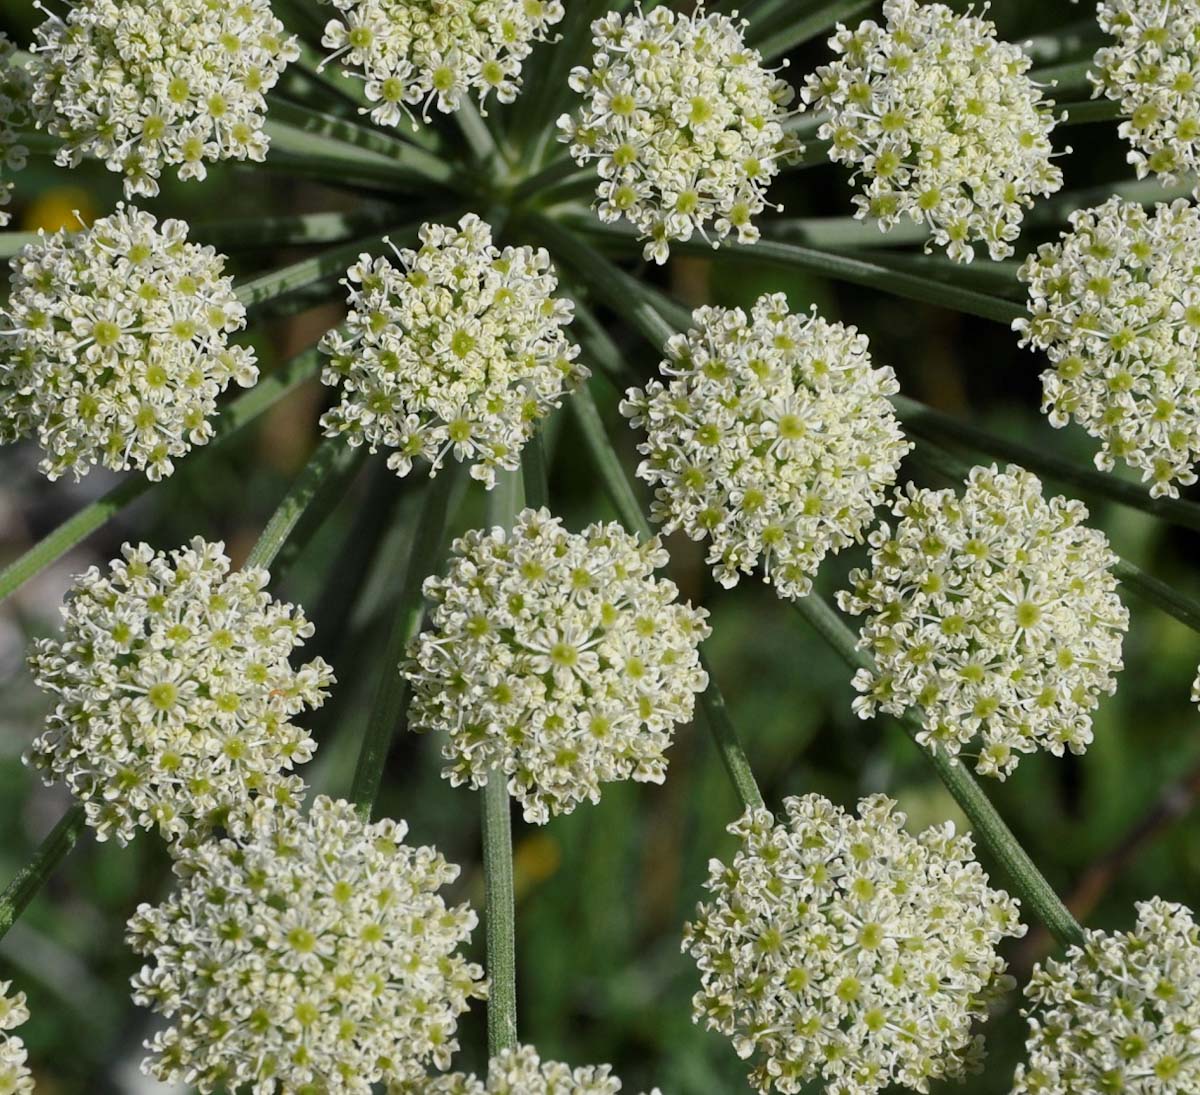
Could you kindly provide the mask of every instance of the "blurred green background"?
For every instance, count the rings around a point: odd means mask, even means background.
[[[747,1091],[743,1069],[728,1042],[689,1021],[697,975],[679,949],[680,927],[700,898],[708,859],[732,851],[724,827],[739,809],[703,726],[678,731],[665,786],[609,785],[600,804],[536,829],[515,821],[521,1033],[546,1056],[581,1064],[611,1061],[631,1093],[657,1085],[668,1095]],[[1200,829],[1194,807],[1200,787],[1200,718],[1188,695],[1200,655],[1200,637],[1157,611],[1133,600],[1120,689],[1098,712],[1095,743],[1084,758],[1026,757],[1013,779],[986,787],[1034,859],[1091,927],[1129,927],[1135,901],[1155,895],[1200,905]],[[861,722],[851,714],[849,673],[789,608],[755,580],[723,592],[707,575],[701,546],[673,539],[671,572],[687,596],[713,613],[710,654],[768,802],[815,790],[848,807],[867,792],[884,791],[898,799],[914,828],[960,815],[919,751],[890,721]],[[74,573],[111,557],[126,538],[170,549],[195,534],[222,540],[241,559],[315,443],[325,393],[313,379],[215,455],[199,449],[165,482],[0,607],[0,885],[21,865],[66,804],[61,788],[44,789],[19,761],[49,706],[29,681],[23,655],[31,638],[55,630],[58,604]],[[159,839],[143,835],[126,849],[85,839],[0,947],[0,980],[12,977],[28,994],[34,1018],[22,1030],[43,1095],[165,1090],[137,1073],[151,1020],[128,1001],[127,981],[136,964],[123,945],[123,923],[139,902],[157,900],[171,882]],[[639,271],[690,303],[749,304],[760,291],[785,290],[795,311],[815,303],[826,317],[856,324],[870,337],[875,361],[894,367],[906,394],[1088,466],[1095,446],[1077,427],[1054,432],[1038,412],[1042,363],[1000,326],[868,291],[741,263],[730,270],[705,257]],[[333,700],[310,721],[321,747],[305,774],[316,790],[344,794],[379,673],[382,644],[419,490],[386,472],[382,455],[370,460],[318,536],[301,551],[277,594],[302,602],[318,630],[305,654],[322,653],[340,679]],[[456,896],[482,904],[477,800],[439,778],[438,741],[400,733],[390,758],[380,810],[409,820],[413,841],[435,844],[464,868]],[[159,198],[138,203],[161,216],[185,216],[202,242],[205,222],[229,217],[356,208],[361,199],[275,172],[220,167],[202,185],[165,182]],[[36,473],[37,451],[25,444],[0,451],[0,562],[8,561],[118,479],[105,473],[49,484]],[[91,165],[69,174],[36,156],[17,180],[13,229],[51,228],[109,211],[120,196],[117,178]],[[1196,536],[1115,506],[1092,504],[1092,516],[1122,554],[1190,594],[1200,593]],[[552,501],[571,527],[614,516],[581,449],[561,442],[562,413],[548,427]],[[1066,192],[1130,178],[1114,123],[1062,130]],[[340,317],[342,291],[333,287],[321,304],[256,325],[250,335],[265,371],[310,344]],[[826,164],[790,174],[771,191],[790,216],[845,215],[851,208],[844,170]],[[1016,997],[988,1026],[988,1072],[966,1085],[972,1093],[1006,1092],[1023,1036]],[[1007,0],[992,11],[1004,36],[1017,40],[1087,16],[1088,5]],[[612,434],[633,467],[635,437],[616,413],[616,392],[601,379],[593,383]],[[39,14],[22,0],[0,0],[0,26],[24,47]],[[229,256],[237,273],[279,266],[304,252],[255,248]],[[1050,943],[1033,930],[1008,953],[1019,981]],[[483,1008],[463,1025],[461,1065],[483,1064]],[[864,557],[858,548],[826,562],[817,585],[829,594]],[[657,359],[611,314],[609,328],[639,369],[651,370]],[[791,57],[794,84],[827,54],[819,40]],[[456,519],[459,531],[482,521],[482,493],[473,485]],[[1029,234],[1018,245],[1018,257],[1048,235]]]

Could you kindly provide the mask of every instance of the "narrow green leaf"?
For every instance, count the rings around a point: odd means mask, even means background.
[[[750,44],[756,47],[766,61],[775,60],[791,50],[833,30],[839,22],[854,26],[858,18],[877,6],[878,0],[833,0],[822,8],[805,17],[797,19],[760,39],[755,36],[751,25]]]
[[[5,935],[76,843],[87,821],[83,805],[76,804],[68,809],[38,847],[30,861],[17,873],[0,895],[0,940]]]

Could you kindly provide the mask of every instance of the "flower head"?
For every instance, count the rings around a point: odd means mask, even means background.
[[[695,1018],[731,1038],[740,1057],[755,1059],[751,1082],[760,1092],[798,1093],[817,1079],[831,1095],[869,1095],[894,1083],[926,1092],[929,1080],[961,1077],[979,1068],[983,1038],[972,1033],[972,1024],[986,1016],[989,1003],[1012,986],[996,948],[1003,938],[1024,935],[1016,901],[990,887],[968,836],[956,836],[951,822],[911,837],[892,801],[880,795],[862,800],[855,818],[816,794],[785,800],[787,824],[776,824],[768,810],[750,810],[729,829],[743,844],[729,866],[712,859],[707,886],[711,896],[685,930],[684,947],[697,961],[703,987],[693,1000]]]
[[[157,827],[168,838],[182,836],[255,803],[292,802],[303,790],[302,780],[286,773],[312,756],[315,746],[308,733],[291,720],[306,708],[320,706],[334,677],[322,658],[294,669],[288,658],[314,631],[299,609],[273,600],[266,591],[269,575],[261,567],[232,572],[222,544],[196,540],[168,554],[126,544],[106,575],[94,566],[77,579],[63,608],[63,637],[37,641],[29,661],[37,684],[59,701],[27,759],[50,779],[63,779],[83,803],[100,840],[112,835],[125,844],[138,828]]]
[[[267,93],[299,50],[265,0],[74,0],[65,16],[50,15],[38,30],[32,73],[34,78],[33,101],[42,125],[66,142],[56,159],[62,166],[77,166],[86,155],[101,159],[111,171],[123,173],[126,195],[155,196],[162,169],[174,166],[180,179],[204,179],[207,162],[229,159],[263,161],[269,142],[263,128]]]
[[[147,1070],[160,1081],[194,1083],[202,1093],[250,1086],[257,1095],[285,1092],[309,1095],[330,1091],[368,1095],[374,1083],[418,1079],[430,1064],[445,1069],[457,1047],[455,1029],[471,998],[483,995],[482,971],[458,954],[478,921],[469,906],[448,907],[436,891],[459,873],[434,848],[405,845],[406,824],[388,819],[365,824],[350,803],[319,796],[308,813],[260,814],[245,839],[210,841],[184,851],[176,866],[179,888],[159,906],[141,905],[129,922],[128,939],[135,952],[151,960],[133,979],[134,1001],[167,1017],[171,1025],[148,1042]]]
[[[402,1084],[390,1091],[388,1095],[615,1095],[622,1090],[622,1082],[611,1074],[611,1066],[605,1065],[572,1068],[560,1062],[542,1061],[533,1046],[519,1046],[515,1049],[506,1049],[490,1060],[485,1082],[471,1074],[457,1073],[428,1078],[413,1084]],[[657,1088],[649,1095],[659,1095]]]
[[[527,509],[517,516],[513,530],[473,531],[454,543],[447,577],[426,579],[425,594],[434,604],[430,629],[414,641],[404,671],[414,689],[408,724],[415,729],[445,731],[446,776],[456,785],[483,786],[494,769],[503,773],[527,820],[543,824],[552,813],[569,813],[581,800],[599,801],[601,783],[623,779],[662,783],[673,727],[691,718],[695,696],[708,682],[699,664],[698,644],[709,634],[705,612],[678,602],[675,584],[652,575],[668,558],[656,540],[643,544],[615,524],[595,524],[571,534],[548,511]]]
[[[471,476],[493,487],[497,468],[517,469],[521,450],[543,418],[558,406],[564,393],[585,379],[589,371],[574,361],[579,352],[564,333],[573,316],[571,303],[554,295],[558,285],[547,251],[523,247],[495,248],[489,225],[468,213],[455,228],[426,224],[420,230],[421,248],[396,250],[399,265],[364,254],[347,275],[350,304],[347,334],[331,330],[321,345],[331,359],[323,372],[324,383],[340,388],[341,401],[320,420],[328,436],[344,435],[351,444],[392,449],[387,466],[406,476],[417,459],[429,460],[435,475],[448,452],[471,465]]]
[[[1018,764],[1019,755],[1043,748],[1056,755],[1083,752],[1092,739],[1091,716],[1101,694],[1113,693],[1128,615],[1116,592],[1115,557],[1103,533],[1084,525],[1088,512],[1081,502],[1057,497],[1045,500],[1037,477],[1012,465],[1002,473],[994,466],[972,468],[963,496],[909,486],[894,503],[895,530],[885,523],[870,536],[871,566],[851,572],[852,590],[838,597],[843,610],[866,617],[858,644],[875,658],[876,670],[859,669],[854,682],[861,694],[853,704],[860,717],[871,717],[878,708],[896,715],[917,707],[924,727],[917,741],[953,756],[977,737],[982,741],[975,771],[1003,778]]]
[[[644,15],[639,5],[632,14],[611,13],[591,24],[596,49],[591,66],[572,70],[570,88],[588,98],[580,118],[563,115],[557,123],[578,164],[598,160],[598,214],[605,222],[626,218],[646,240],[645,258],[665,263],[671,240],[687,241],[696,231],[717,243],[735,231],[740,242],[752,242],[759,237],[752,220],[766,207],[765,191],[778,171],[778,160],[796,157],[803,149],[782,127],[794,93],[788,84],[763,67],[760,55],[743,41],[744,23],[699,9],[692,15],[677,13],[664,4]]]
[[[644,391],[631,388],[621,410],[648,433],[638,475],[657,487],[652,514],[670,532],[682,527],[693,539],[710,539],[708,559],[722,585],[733,586],[763,558],[766,577],[785,598],[806,596],[822,558],[861,538],[908,448],[886,397],[899,390],[891,368],[872,368],[865,337],[852,328],[789,312],[783,294],[760,296],[749,319],[741,309],[702,307],[693,313],[694,329],[670,339],[662,369],[668,381],[651,381]]]
[[[1137,928],[1130,932],[1087,931],[1083,945],[1072,945],[1063,960],[1050,959],[1035,968],[1025,992],[1029,1000],[1027,1048],[1030,1062],[1018,1067],[1012,1095],[1074,1095],[1078,1092],[1121,1092],[1130,1095],[1186,1095],[1200,1090],[1200,1061],[1195,1050],[1200,1036],[1200,933],[1188,908],[1156,898],[1138,904]]]
[[[16,46],[0,31],[0,206],[6,205],[11,199],[13,185],[8,175],[25,167],[28,150],[18,139],[20,132],[33,124],[29,105],[31,93],[30,80],[26,65],[17,61]],[[7,227],[11,218],[9,212],[0,207],[0,227]]]
[[[1124,118],[1118,133],[1132,145],[1126,161],[1135,166],[1138,179],[1153,173],[1164,183],[1172,186],[1182,176],[1195,175],[1200,169],[1200,10],[1194,0],[1102,0],[1097,6],[1097,19],[1101,28],[1115,39],[1112,45],[1099,49],[1094,57],[1095,70],[1088,73],[1095,93],[1119,103]]]
[[[410,0],[324,0],[339,12],[326,26],[322,43],[333,51],[326,63],[336,57],[362,71],[372,119],[381,125],[398,125],[404,115],[412,118],[412,107],[419,107],[426,122],[431,102],[446,114],[460,109],[464,95],[475,94],[482,104],[493,92],[501,103],[513,103],[520,89],[522,62],[531,54],[533,42],[548,40],[550,28],[564,17],[562,0],[443,0],[415,3]]]
[[[10,1032],[27,1021],[29,1016],[24,992],[9,996],[11,982],[0,981],[0,1095],[32,1095],[34,1088],[33,1076],[27,1066],[27,1052],[22,1039]]]
[[[858,217],[874,217],[885,232],[905,218],[928,226],[932,241],[956,261],[971,261],[975,242],[983,242],[994,260],[1011,255],[1024,213],[1036,196],[1052,194],[1062,185],[1062,172],[1051,163],[1050,133],[1056,124],[1052,103],[1043,99],[1039,87],[1026,75],[1032,60],[1017,46],[996,40],[994,23],[978,15],[956,13],[945,5],[914,0],[884,0],[885,27],[867,19],[854,31],[841,26],[829,43],[840,59],[817,69],[805,86],[803,99],[829,116],[818,131],[821,139],[831,141],[830,159],[851,165],[867,180],[862,194],[853,197]]]
[[[1193,465],[1200,456],[1200,269],[1194,259],[1200,247],[1200,209],[1184,200],[1158,204],[1154,212],[1114,197],[1096,209],[1074,211],[1059,244],[1044,244],[1023,263],[1018,275],[1029,285],[1029,317],[1013,322],[1022,343],[1046,352],[1053,366],[1043,374],[1043,409],[1057,428],[1073,419],[1103,443],[1095,464],[1110,471],[1118,458],[1140,472],[1154,496],[1178,496],[1178,487],[1196,482]]]
[[[173,458],[210,439],[217,398],[232,380],[249,387],[258,379],[253,350],[228,344],[228,336],[245,326],[245,309],[233,292],[231,279],[222,274],[225,259],[211,248],[187,242],[187,223],[168,219],[158,228],[153,215],[123,206],[86,229],[40,236],[11,259],[10,297],[0,311],[0,338],[6,363],[0,369],[0,442],[35,436],[45,455],[39,467],[52,480],[70,470],[78,479],[98,463],[113,470],[142,469],[155,481],[174,470]]]

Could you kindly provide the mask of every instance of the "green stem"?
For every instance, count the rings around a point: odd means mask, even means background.
[[[966,767],[943,750],[932,751],[918,744],[923,754],[927,756],[941,780],[970,821],[988,849],[1005,870],[1018,895],[1060,943],[1067,945],[1082,942],[1084,931],[1031,859]],[[829,604],[815,592],[793,603],[799,613],[851,668],[875,669],[873,661],[865,651],[859,649],[854,635]],[[919,719],[910,712],[898,720],[914,741],[923,728]]]
[[[365,820],[370,818],[381,786],[383,773],[395,729],[401,722],[407,701],[407,682],[398,670],[409,644],[418,633],[424,613],[423,582],[436,569],[444,553],[452,507],[459,476],[458,466],[453,463],[427,482],[424,502],[410,548],[402,586],[398,596],[394,620],[383,651],[380,679],[360,749],[349,797]]]
[[[139,473],[127,478],[99,499],[87,505],[48,534],[0,572],[0,602],[85,539],[155,484]],[[196,458],[222,447],[228,440],[316,371],[322,357],[315,347],[296,356],[283,368],[259,381],[257,385],[230,403],[216,420],[213,437],[207,446],[197,451]]]
[[[534,509],[549,508],[548,474],[543,435],[538,431],[528,440],[522,451],[521,466],[525,504]]]
[[[797,19],[759,40],[751,32],[750,43],[757,48],[765,61],[771,61],[799,46],[831,30],[841,21],[849,21],[875,7],[877,0],[833,0],[822,8],[808,16]]]
[[[30,861],[20,869],[0,895],[0,940],[5,935],[58,866],[75,845],[87,821],[83,805],[77,803],[68,809],[38,847]]]
[[[701,664],[708,675],[709,685],[701,695],[701,703],[706,720],[729,778],[744,807],[748,809],[765,809],[765,802],[754,776],[709,661],[706,655],[701,653]]]
[[[339,246],[329,248],[316,255],[268,272],[241,283],[236,289],[237,298],[248,308],[298,292],[316,283],[332,280],[345,274],[347,270],[363,252],[372,250],[380,246],[381,234],[373,233]],[[415,234],[416,225],[412,222],[392,228],[389,234],[393,239],[404,240]]]
[[[510,798],[504,771],[498,768],[491,771],[482,792],[482,836],[485,895],[486,963],[489,985],[487,1011],[488,1048],[490,1057],[517,1046],[516,964],[515,957],[515,896],[513,872]],[[517,515],[525,506],[522,472],[500,472],[488,499],[488,523],[511,531]]]
[[[495,139],[474,100],[465,95],[459,109],[454,112],[454,116],[475,160],[482,166],[492,166],[497,159],[501,158],[499,147]]]
[[[1077,102],[1064,103],[1056,106],[1056,113],[1066,113],[1066,119],[1061,124],[1067,126],[1111,121],[1122,116],[1120,103],[1105,99],[1096,99]]]
[[[192,234],[200,241],[225,251],[339,243],[377,231],[381,232],[395,221],[395,210],[378,208],[350,213],[334,212],[256,217],[243,217],[194,222],[191,227]],[[0,235],[0,255],[7,239]]]
[[[363,447],[353,448],[342,438],[325,438],[319,445],[274,512],[245,561],[245,567],[270,567],[302,521],[310,532],[319,528],[337,503],[365,457]]]
[[[348,146],[390,162],[402,174],[456,190],[461,189],[460,176],[449,163],[414,145],[370,127],[276,98],[272,103],[270,115],[275,121],[311,138],[306,145],[319,151],[328,147]],[[292,137],[291,144],[302,144],[299,137]]]

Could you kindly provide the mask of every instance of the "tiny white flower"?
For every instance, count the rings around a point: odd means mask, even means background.
[[[708,561],[721,584],[730,587],[763,560],[765,577],[784,598],[806,596],[823,557],[861,539],[909,447],[901,433],[887,397],[899,390],[891,368],[872,368],[866,337],[851,327],[790,313],[782,293],[759,297],[749,318],[741,309],[703,307],[693,312],[693,329],[670,339],[661,369],[667,381],[652,380],[644,390],[630,389],[620,408],[635,426],[647,429],[638,475],[657,487],[651,515],[669,532],[682,528],[692,539],[709,539]]]
[[[1193,0],[1103,0],[1097,6],[1098,25],[1115,40],[1112,45],[1100,48],[1094,56],[1095,70],[1088,73],[1096,96],[1102,95],[1118,103],[1125,118],[1118,130],[1131,146],[1126,162],[1134,165],[1139,179],[1154,173],[1166,185],[1174,185],[1181,176],[1194,176],[1200,169],[1200,6]]]
[[[389,1089],[389,1095],[617,1095],[622,1089],[621,1081],[613,1076],[609,1065],[575,1067],[554,1061],[542,1061],[534,1047],[526,1045],[504,1050],[489,1061],[486,1080],[480,1080],[473,1074],[456,1073],[430,1077],[414,1083],[404,1083]],[[660,1095],[657,1088],[648,1095]]]
[[[1140,472],[1152,496],[1178,496],[1179,487],[1196,483],[1195,463],[1200,456],[1200,270],[1195,257],[1200,248],[1200,209],[1185,200],[1158,204],[1152,214],[1137,204],[1114,197],[1095,209],[1074,211],[1059,243],[1041,245],[1022,265],[1018,276],[1029,285],[1029,317],[1013,321],[1021,343],[1046,352],[1053,366],[1043,374],[1043,409],[1057,428],[1073,419],[1103,443],[1094,460],[1101,470],[1111,470],[1118,459]]]
[[[459,953],[478,921],[469,905],[448,906],[437,892],[460,873],[433,848],[406,845],[404,821],[363,822],[350,803],[319,796],[306,816],[288,810],[256,816],[243,839],[210,841],[182,850],[176,865],[180,885],[159,906],[141,905],[128,924],[128,944],[150,961],[132,980],[134,1001],[163,1015],[170,1024],[146,1043],[151,1053],[143,1067],[161,1082],[194,1084],[200,1091],[251,1090],[255,1095],[340,1093],[369,1095],[375,1083],[417,1081],[429,1067],[446,1069],[455,1050],[457,1021],[474,997],[483,996],[482,971]]]
[[[362,75],[373,121],[383,125],[398,125],[406,115],[416,127],[415,108],[426,122],[430,105],[447,114],[458,110],[466,93],[474,92],[482,105],[492,93],[502,103],[512,103],[520,91],[522,62],[531,54],[533,43],[549,39],[549,29],[563,18],[564,8],[560,0],[440,0],[418,3],[407,0],[321,0],[335,7],[339,15],[327,23],[322,41],[331,52],[325,63],[336,58]]]
[[[116,212],[81,230],[42,234],[11,259],[10,296],[0,311],[0,443],[35,437],[45,454],[39,468],[52,480],[69,471],[78,479],[98,463],[113,470],[142,469],[154,481],[174,471],[173,459],[211,438],[216,399],[232,381],[246,388],[258,378],[253,350],[229,344],[229,336],[244,327],[246,314],[223,270],[225,259],[211,248],[187,242],[188,225],[180,220],[166,220],[159,227],[151,214],[119,204]]]
[[[273,600],[266,591],[269,575],[261,567],[232,572],[222,544],[196,540],[168,554],[126,544],[106,575],[94,566],[77,578],[63,609],[63,637],[37,641],[29,659],[35,682],[58,701],[26,759],[50,780],[64,780],[81,801],[98,838],[128,842],[139,828],[156,828],[170,839],[202,833],[213,822],[236,825],[258,803],[268,806],[296,801],[304,783],[290,771],[311,758],[316,744],[292,718],[322,704],[334,675],[320,657],[295,669],[288,658],[314,630],[297,607]]]
[[[997,41],[993,22],[973,14],[960,14],[939,3],[920,4],[915,0],[884,0],[884,26],[866,19],[853,31],[841,25],[828,44],[841,57],[810,75],[803,92],[804,102],[829,115],[817,134],[831,143],[830,160],[851,165],[866,181],[863,192],[853,198],[858,218],[872,217],[885,232],[905,218],[929,226],[932,245],[943,247],[954,261],[971,261],[975,243],[983,242],[994,260],[1011,255],[1024,213],[1037,195],[1050,195],[1062,186],[1062,172],[1051,163],[1050,134],[1057,122],[1051,103],[1027,74],[1032,60],[1016,45]]]
[[[571,302],[556,296],[557,280],[547,251],[525,247],[496,248],[489,225],[469,213],[455,227],[427,224],[420,229],[421,247],[395,251],[398,263],[364,254],[343,281],[349,290],[348,334],[332,330],[321,343],[330,360],[321,379],[340,390],[340,402],[320,419],[327,436],[343,436],[352,444],[392,450],[387,465],[405,477],[418,459],[428,461],[435,475],[448,455],[470,466],[471,475],[491,489],[498,469],[518,469],[521,450],[539,424],[589,372],[574,360],[580,351],[565,335],[573,314]]]
[[[893,801],[879,794],[860,801],[856,818],[817,794],[785,799],[786,823],[776,824],[769,810],[749,810],[728,829],[743,842],[730,864],[711,859],[707,887],[711,896],[685,930],[683,947],[696,961],[703,986],[693,999],[694,1018],[732,1039],[738,1055],[754,1062],[749,1081],[759,1092],[799,1093],[818,1080],[831,1095],[870,1095],[894,1084],[926,1092],[930,1080],[959,1079],[981,1067],[983,1038],[972,1030],[994,1001],[1014,985],[996,948],[1004,939],[1024,935],[1016,900],[990,886],[968,836],[957,836],[951,822],[909,836]]]
[[[602,783],[622,779],[661,783],[665,777],[667,749],[675,726],[692,718],[695,695],[706,687],[707,677],[699,663],[698,644],[709,634],[705,612],[678,602],[676,585],[653,575],[668,559],[657,540],[642,544],[615,524],[595,524],[571,534],[548,511],[526,509],[517,518],[512,532],[474,530],[453,544],[447,577],[426,579],[425,594],[434,604],[429,629],[413,642],[403,671],[414,691],[408,722],[414,730],[446,733],[443,755],[450,763],[443,772],[454,784],[483,785],[499,771],[530,822],[545,823],[551,814],[570,813],[581,800],[599,801]]]
[[[665,263],[671,240],[687,241],[697,232],[716,245],[734,232],[742,243],[755,242],[759,233],[752,220],[766,207],[766,189],[779,170],[778,160],[795,159],[804,149],[782,129],[794,91],[763,64],[759,53],[744,43],[744,23],[697,7],[692,15],[676,13],[663,4],[644,14],[639,3],[628,16],[613,12],[591,24],[596,51],[590,66],[573,69],[569,86],[588,100],[579,118],[564,114],[557,124],[577,163],[597,162],[597,211],[604,222],[626,218],[646,241],[645,258]]]
[[[27,1065],[28,1052],[22,1039],[11,1032],[29,1020],[25,994],[20,992],[10,996],[11,982],[0,980],[0,1095],[32,1095],[35,1089],[33,1077]]]
[[[1103,532],[1086,527],[1087,510],[1080,502],[1059,497],[1044,499],[1038,478],[1014,465],[1001,472],[994,466],[972,468],[963,496],[909,486],[894,501],[895,529],[885,523],[870,535],[871,566],[850,572],[851,590],[838,596],[842,610],[865,617],[858,644],[873,655],[877,671],[859,670],[853,682],[860,693],[853,708],[864,719],[881,709],[896,716],[915,707],[924,727],[917,740],[932,751],[943,749],[952,756],[978,739],[977,772],[1003,778],[1017,766],[1021,754],[1044,749],[1057,756],[1083,753],[1092,739],[1092,714],[1102,695],[1114,693],[1128,615],[1117,594],[1113,568],[1117,560]]]
[[[38,30],[31,71],[38,123],[65,142],[56,162],[73,168],[87,155],[101,159],[111,171],[123,174],[126,195],[156,196],[163,168],[175,167],[181,179],[206,177],[205,163],[228,159],[263,161],[268,141],[263,131],[267,94],[299,50],[265,0],[73,0],[63,18],[51,13]]]
[[[1137,905],[1137,927],[1129,932],[1086,931],[1084,944],[1071,946],[1063,959],[1050,959],[1036,967],[1024,992],[1031,1004],[1023,1013],[1030,1023],[1027,1044],[1029,1063],[1018,1066],[1012,1095],[1074,1095],[1085,1092],[1120,1092],[1126,1095],[1190,1095],[1200,1089],[1200,998],[1195,990],[1200,981],[1200,932],[1188,907],[1155,898]]]

